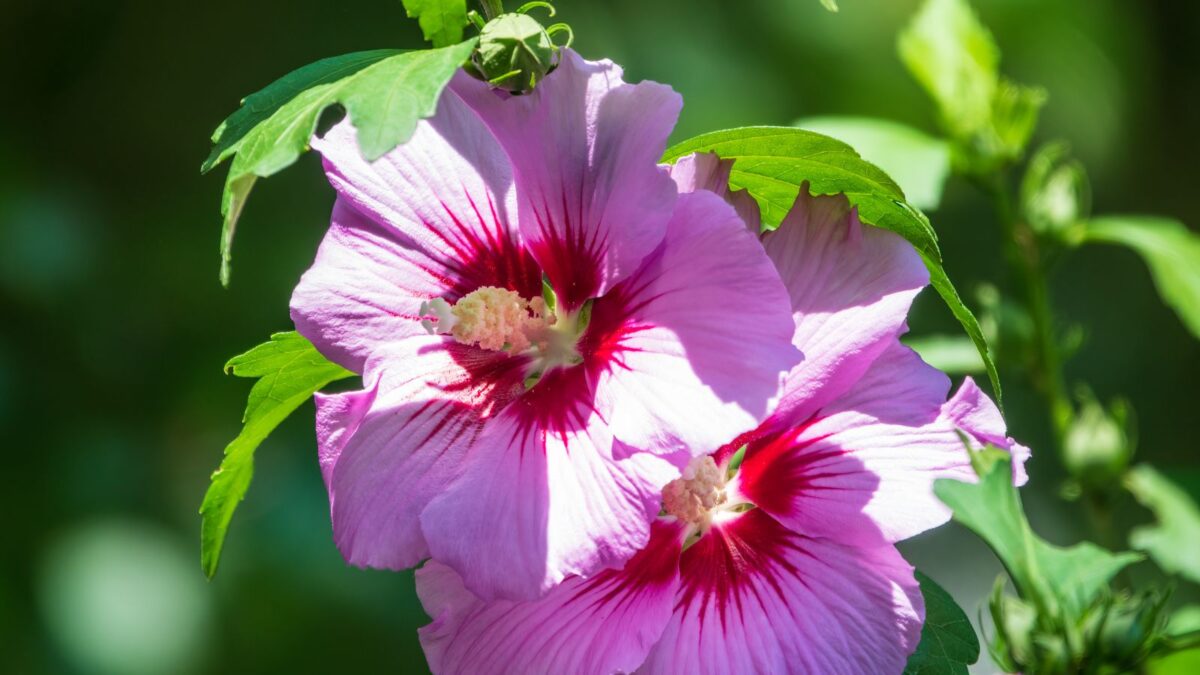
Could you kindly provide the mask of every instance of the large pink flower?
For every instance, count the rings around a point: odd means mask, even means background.
[[[759,424],[774,407],[784,374],[797,362],[786,292],[762,246],[728,204],[710,192],[680,195],[666,169],[656,164],[681,105],[677,94],[657,83],[625,84],[612,63],[589,63],[566,51],[561,66],[530,95],[510,98],[460,73],[442,97],[436,116],[420,124],[412,140],[372,164],[361,159],[353,126],[342,122],[315,143],[338,195],[329,232],[292,298],[292,315],[298,330],[329,358],[363,375],[365,390],[317,397],[320,463],[329,490],[335,541],[354,565],[407,568],[432,555],[457,570],[480,596],[535,597],[565,578],[621,565],[647,543],[663,485],[678,475],[677,458],[697,455]]]
[[[788,218],[763,241],[790,291],[795,323],[794,343],[806,356],[790,373],[782,405],[762,426],[697,459],[662,491],[663,512],[648,546],[624,567],[588,578],[572,577],[536,602],[484,601],[469,591],[455,572],[434,560],[417,572],[417,589],[434,622],[421,630],[422,642],[434,673],[845,673],[899,673],[918,641],[925,608],[913,572],[893,543],[947,521],[950,512],[933,496],[932,482],[942,477],[973,479],[960,431],[975,446],[990,443],[1013,451],[1018,482],[1028,451],[1008,438],[996,406],[968,379],[948,401],[949,380],[897,341],[910,303],[928,276],[915,250],[897,235],[861,224],[843,197],[812,197],[802,192]],[[685,159],[675,172],[683,188],[726,189],[721,166],[705,156]],[[747,448],[739,469],[730,469],[731,455],[743,445]],[[730,196],[748,214],[754,208],[737,194]]]

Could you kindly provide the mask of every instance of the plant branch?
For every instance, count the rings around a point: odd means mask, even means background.
[[[485,17],[489,20],[493,19],[504,13],[502,0],[478,0]]]
[[[1040,246],[1036,234],[1014,209],[1004,172],[998,171],[987,177],[976,179],[976,183],[991,199],[999,220],[1004,242],[1004,255],[1010,269],[1022,288],[1025,306],[1033,325],[1034,334],[1029,375],[1034,385],[1045,401],[1053,435],[1055,453],[1061,460],[1066,436],[1074,415],[1074,408],[1068,395],[1063,367],[1063,358],[1056,332],[1048,282],[1049,268],[1046,253]],[[1099,543],[1109,548],[1120,547],[1115,530],[1110,495],[1084,486],[1082,498],[1091,527]]]

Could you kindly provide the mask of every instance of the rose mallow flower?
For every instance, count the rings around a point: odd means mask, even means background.
[[[782,406],[758,428],[694,459],[661,493],[662,510],[648,545],[621,569],[569,579],[537,601],[483,600],[471,592],[452,569],[434,560],[417,571],[417,590],[433,622],[419,631],[431,669],[440,675],[467,673],[774,673],[869,674],[901,672],[919,640],[925,607],[912,569],[893,544],[948,520],[950,511],[933,496],[932,482],[941,477],[974,480],[963,440],[978,448],[987,443],[1012,451],[1016,481],[1023,482],[1027,450],[1006,437],[1004,423],[994,405],[969,378],[948,401],[949,379],[899,342],[910,303],[929,278],[914,248],[895,234],[862,224],[843,197],[811,197],[804,189],[783,224],[762,241],[789,289],[795,322],[794,343],[806,357],[790,372]],[[682,159],[675,173],[683,189],[710,188],[724,195],[728,168],[709,155]],[[752,211],[741,193],[726,196]],[[731,460],[741,447],[746,448],[739,468]]]
[[[619,566],[647,543],[663,489],[689,458],[756,427],[775,406],[785,373],[798,361],[786,291],[760,243],[729,204],[708,191],[680,195],[667,169],[656,164],[682,103],[672,89],[655,83],[626,84],[611,62],[590,63],[565,50],[560,66],[528,96],[510,96],[460,73],[442,95],[435,116],[419,124],[411,140],[372,164],[360,157],[354,127],[343,121],[314,142],[337,194],[330,230],[291,299],[295,327],[328,358],[362,375],[365,390],[316,397],[320,463],[330,498],[335,542],[352,564],[395,569],[412,566],[431,555],[460,573],[482,597],[535,597],[566,577]]]

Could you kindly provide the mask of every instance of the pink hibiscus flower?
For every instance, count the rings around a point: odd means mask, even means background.
[[[780,228],[764,237],[764,244],[789,289],[795,321],[794,343],[806,356],[790,373],[782,405],[761,427],[692,462],[662,493],[663,515],[656,521],[649,545],[620,570],[569,579],[537,601],[480,600],[449,567],[432,560],[417,572],[417,590],[434,623],[420,630],[422,643],[434,673],[871,673],[900,672],[918,643],[924,610],[917,582],[893,543],[945,522],[950,512],[931,493],[935,478],[974,479],[959,430],[974,444],[990,443],[1013,451],[1018,482],[1028,451],[1008,438],[998,410],[969,378],[948,401],[949,380],[898,342],[912,298],[927,282],[927,273],[913,247],[893,233],[862,225],[843,197],[811,197],[804,190]],[[675,172],[683,187],[725,190],[727,168],[705,156],[685,159]],[[730,470],[731,457],[743,444],[747,447],[739,470]],[[745,212],[752,209],[742,194],[731,196]]]
[[[565,578],[621,565],[647,544],[663,486],[680,474],[668,457],[698,455],[762,422],[778,400],[783,376],[801,357],[792,345],[787,292],[761,246],[731,207],[711,192],[680,195],[667,170],[656,164],[682,103],[672,90],[656,83],[625,84],[613,63],[589,63],[566,51],[560,67],[529,96],[505,96],[462,74],[445,90],[435,116],[421,123],[410,141],[372,164],[361,159],[353,126],[343,122],[315,142],[337,194],[330,230],[291,299],[295,327],[330,359],[363,375],[365,390],[317,397],[317,426],[321,466],[328,489],[336,544],[352,564],[400,569],[432,556],[459,571],[480,596],[535,597]]]

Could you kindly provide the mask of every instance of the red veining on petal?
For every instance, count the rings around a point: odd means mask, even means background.
[[[764,588],[769,588],[780,598],[786,598],[780,579],[787,575],[804,582],[791,558],[797,554],[808,555],[802,545],[803,538],[790,532],[761,509],[753,509],[732,520],[715,526],[682,554],[680,565],[681,586],[675,611],[687,614],[694,611],[701,620],[715,610],[724,629],[732,611],[740,616],[746,603],[751,597],[761,607],[767,606],[767,600],[760,595]],[[760,611],[757,607],[749,611]]]
[[[671,583],[678,574],[681,549],[680,528],[676,523],[658,520],[653,523],[649,542],[646,547],[633,556],[622,569],[609,569],[596,574],[576,591],[571,601],[595,595],[588,607],[594,609],[610,604],[619,607],[635,604],[645,595],[655,592],[656,588]]]
[[[452,275],[448,278],[430,269],[424,270],[433,276],[441,278],[446,287],[446,298],[452,301],[481,287],[494,286],[514,291],[525,298],[541,296],[541,270],[533,256],[518,241],[515,232],[511,233],[503,223],[490,194],[487,198],[486,211],[482,209],[464,188],[464,197],[471,206],[474,215],[456,214],[446,202],[439,202],[453,226],[449,227],[440,223],[423,223],[429,233],[444,245],[446,255],[439,261]],[[483,234],[464,223],[464,217],[476,219]]]
[[[564,311],[575,311],[596,294],[600,287],[600,264],[605,255],[608,243],[606,239],[599,238],[599,232],[605,228],[586,229],[583,225],[583,215],[581,210],[572,217],[564,192],[560,213],[565,222],[553,224],[550,206],[544,203],[541,209],[533,208],[539,238],[532,245],[536,258],[542,262],[545,273],[557,294],[560,308]]]
[[[787,513],[792,507],[792,502],[800,492],[812,489],[833,489],[828,486],[816,486],[817,481],[830,475],[820,470],[820,465],[830,459],[844,454],[846,450],[839,447],[815,447],[826,439],[825,435],[799,439],[821,418],[813,417],[799,426],[755,439],[748,445],[746,455],[739,473],[739,490],[760,507],[774,513]]]

